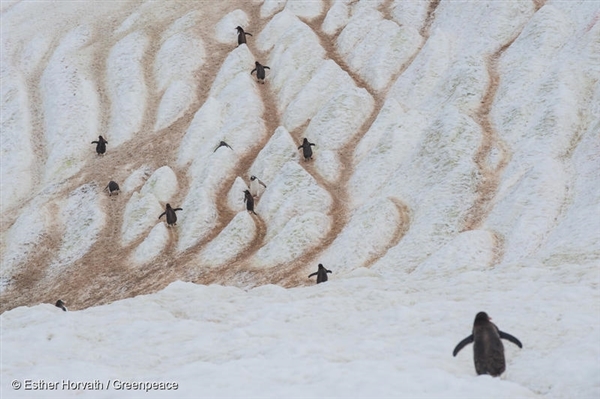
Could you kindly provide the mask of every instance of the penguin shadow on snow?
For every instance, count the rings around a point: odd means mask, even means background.
[[[473,343],[473,351],[475,368],[478,375],[488,374],[494,377],[500,376],[505,370],[506,366],[504,352],[504,348],[501,339],[505,339],[522,348],[521,342],[515,337],[498,329],[496,325],[490,321],[492,319],[484,312],[479,312],[475,318],[473,326],[472,334],[460,341],[453,351],[453,356],[456,356],[460,350],[468,344]]]

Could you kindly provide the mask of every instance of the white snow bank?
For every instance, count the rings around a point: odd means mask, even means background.
[[[201,182],[191,184],[187,195],[182,204],[183,211],[179,213],[178,217],[179,239],[177,248],[179,252],[186,250],[204,239],[216,225],[218,216],[217,208],[215,202],[214,193],[208,189],[204,188]]]
[[[394,75],[400,71],[403,66],[419,49],[422,39],[417,29],[400,26],[395,22],[384,19],[379,11],[369,8],[364,8],[358,12],[355,12],[338,37],[336,42],[339,52],[353,71],[357,73],[374,89],[378,91],[385,89]],[[371,44],[377,42],[377,47]]]
[[[281,11],[285,7],[287,0],[264,0],[263,4],[260,10],[260,17],[265,18],[270,17],[277,12]]]
[[[244,201],[244,194],[243,192],[249,188],[245,181],[241,177],[237,176],[227,196],[227,204],[230,209],[236,212],[244,211],[246,208]]]
[[[349,190],[352,194],[349,199],[350,208],[354,208],[362,204],[368,198],[377,195],[388,180],[413,155],[421,139],[420,133],[427,127],[428,121],[421,112],[414,110],[405,112],[394,99],[390,98],[384,105],[373,123],[356,148],[354,158],[356,165],[353,173],[348,182]]]
[[[132,192],[137,189],[152,175],[153,171],[151,167],[147,165],[143,165],[131,173],[124,182],[123,184],[120,184],[120,189],[124,194],[127,193]],[[126,168],[127,171],[131,168]]]
[[[281,231],[288,221],[294,217],[312,211],[328,214],[332,203],[332,199],[327,191],[319,186],[314,178],[295,162],[288,162],[282,167],[280,172],[270,184],[269,189],[264,193],[255,209],[256,213],[262,217],[267,226],[267,234],[264,240],[268,241]]]
[[[249,176],[253,175],[258,176],[267,186],[269,182],[274,179],[276,175],[287,162],[294,161],[299,161],[300,157],[297,147],[289,133],[283,126],[279,126],[275,131],[267,143],[259,153],[249,170]]]
[[[27,93],[27,87],[22,77],[15,68],[3,57],[0,63],[0,90],[2,101],[0,105],[0,128],[2,135],[0,149],[0,202],[3,212],[13,207],[29,194],[33,186],[34,156],[31,140],[32,131]]]
[[[328,11],[324,20],[322,24],[321,28],[323,32],[330,36],[335,34],[346,25],[350,17],[350,10],[348,6],[351,0],[335,0],[334,2]]]
[[[195,75],[205,62],[206,54],[203,42],[197,30],[197,26],[201,21],[201,11],[192,11],[174,22],[164,33],[162,38],[163,42],[156,56],[154,71],[159,91],[165,90],[158,108],[155,126],[155,130],[160,130],[168,126],[182,116],[197,99],[197,88],[198,80]]]
[[[268,268],[285,265],[308,253],[318,246],[328,234],[331,228],[331,222],[329,216],[320,212],[307,212],[297,216],[293,216],[278,233],[274,236],[250,259],[249,263],[254,266],[262,268]]]
[[[145,183],[140,192],[141,195],[146,195],[150,193],[154,195],[159,202],[167,202],[175,195],[178,190],[178,184],[176,175],[171,168],[165,165],[156,170]]]
[[[325,56],[325,51],[320,44],[318,36],[305,24],[288,11],[284,10],[271,19],[259,35],[256,44],[260,51],[268,51],[272,49],[268,62],[271,72],[267,80],[271,89],[277,94],[277,104],[279,112],[283,112],[291,101],[310,80],[313,74],[320,66]]]
[[[309,1],[303,0],[287,0],[285,7],[285,11],[286,10],[301,18],[305,18],[309,20],[313,19],[320,16],[323,11],[323,0],[313,0]]]
[[[399,230],[406,229],[403,225],[399,209],[392,200],[385,198],[380,198],[369,202],[354,212],[346,225],[330,246],[318,257],[318,262],[335,273],[343,274],[357,268],[366,266],[368,262],[382,255],[392,243]]]
[[[108,94],[111,106],[109,127],[107,136],[111,146],[115,147],[129,140],[140,130],[144,117],[148,95],[142,62],[144,56],[150,43],[148,37],[138,30],[128,35],[115,44],[110,50],[107,61],[107,78]]]
[[[219,42],[233,45],[237,45],[237,34],[236,27],[240,26],[245,30],[246,28],[251,29],[249,26],[249,19],[246,13],[240,9],[236,9],[226,15],[219,21],[215,27],[215,37]],[[250,35],[254,33],[249,30]]]
[[[218,132],[222,124],[222,119],[223,105],[213,97],[208,97],[202,107],[197,111],[182,140],[179,149],[177,164],[182,167],[185,166],[197,158],[203,158],[210,155],[215,149],[219,143],[219,139],[216,132]]]
[[[61,218],[64,222],[65,229],[61,246],[58,252],[58,257],[53,263],[52,267],[63,267],[84,256],[91,248],[97,240],[100,233],[105,224],[105,220],[106,216],[100,205],[101,190],[93,184],[85,184],[69,194],[64,205],[61,210]]]
[[[42,75],[40,90],[43,104],[47,158],[45,172],[45,181],[59,181],[71,176],[79,171],[86,156],[92,156],[94,147],[89,143],[97,139],[99,103],[98,90],[93,80],[93,74],[90,70],[90,66],[93,62],[93,54],[82,49],[92,39],[92,33],[88,26],[79,26],[71,31],[63,38],[51,57]]]
[[[217,237],[208,244],[198,257],[198,261],[203,264],[213,267],[222,266],[230,262],[240,255],[252,242],[256,235],[256,225],[250,213],[244,210],[238,213],[220,233]]]
[[[133,255],[134,261],[139,264],[144,264],[150,262],[160,254],[164,249],[169,240],[169,232],[166,223],[159,223],[154,226],[148,235],[140,245],[136,249]]]
[[[153,226],[159,222],[157,218],[164,210],[158,200],[153,193],[148,193],[144,195],[134,191],[126,206],[123,217],[123,224],[121,229],[123,245],[127,245],[140,237]]]
[[[282,119],[284,126],[291,132],[312,118],[328,102],[329,102],[334,94],[345,88],[354,86],[354,82],[350,76],[344,71],[332,60],[325,60],[316,71],[307,84],[303,87],[295,98],[290,103],[283,114]]]

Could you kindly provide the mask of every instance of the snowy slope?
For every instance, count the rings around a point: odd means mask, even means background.
[[[591,1],[549,1],[476,2],[376,0],[347,1],[255,0],[214,2],[2,3],[1,231],[2,397],[24,397],[7,385],[11,379],[179,381],[178,397],[537,397],[600,397],[600,31],[600,3]],[[470,332],[475,313],[486,310],[501,328],[521,339],[523,350],[506,342],[507,370],[501,378],[475,377],[469,346],[453,359],[450,350]],[[255,202],[256,215],[246,212],[242,196],[254,174],[268,186]],[[113,387],[104,391],[38,392],[36,397],[126,397]],[[328,282],[317,286],[308,277],[320,262],[333,271]],[[176,227],[158,219],[167,203],[180,208]],[[305,137],[315,144],[313,159],[306,162],[297,148]],[[269,67],[264,86],[251,73],[255,60]],[[108,140],[106,156],[97,156],[91,143],[101,135]],[[103,190],[111,179],[121,184],[121,194],[109,197]],[[250,32],[247,45],[237,46],[235,26]],[[48,305],[60,298],[67,302],[68,314]]]

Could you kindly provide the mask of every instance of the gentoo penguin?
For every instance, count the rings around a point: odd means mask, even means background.
[[[256,215],[256,214],[254,211],[254,200],[249,190],[245,190],[244,193],[245,194],[244,201],[246,204],[247,211],[252,213]]]
[[[67,311],[67,309],[63,300],[59,299],[56,303],[55,306],[62,309],[63,311]]]
[[[115,182],[111,180],[108,184],[104,190],[108,190],[109,194],[109,196],[112,196],[112,193],[114,193],[118,194],[120,191],[119,185]]]
[[[254,68],[251,72],[252,75],[256,70],[258,82],[259,81],[261,81],[264,85],[265,73],[265,69],[271,69],[267,66],[265,66],[261,65],[257,60],[255,63],[255,70]]]
[[[98,141],[94,141],[90,143],[95,144],[97,144],[96,149],[96,151],[98,155],[103,155],[106,151],[106,145],[108,142],[101,136],[99,136]]]
[[[246,42],[246,35],[248,35],[252,36],[252,34],[245,32],[244,31],[242,27],[238,26],[236,28],[238,35],[238,45],[245,44]]]
[[[159,219],[164,215],[166,215],[166,218],[168,226],[176,225],[177,218],[176,213],[176,211],[181,210],[183,209],[181,208],[174,208],[176,209],[171,208],[170,204],[168,203],[167,202],[165,212],[164,212],[158,217]]]
[[[325,282],[328,280],[327,273],[332,273],[331,271],[326,269],[322,264],[318,264],[318,271],[313,273],[308,276],[309,278],[315,275],[317,275],[317,284],[322,283],[320,282]]]
[[[266,189],[267,186],[258,178],[256,176],[252,175],[250,179],[251,180],[250,185],[250,191],[253,197],[258,197],[261,190],[260,186],[264,187]]]
[[[488,374],[494,377],[499,376],[505,371],[505,366],[504,348],[500,338],[506,339],[522,348],[521,342],[513,336],[498,329],[485,312],[479,312],[475,317],[472,334],[460,342],[455,348],[452,356],[456,356],[459,351],[469,343],[473,343],[474,359],[475,368],[478,375],[484,374]]]
[[[213,152],[217,152],[215,151],[221,147],[226,147],[232,150],[232,146],[231,148],[225,141],[220,141],[219,145],[217,146]]]
[[[311,146],[315,146],[315,144],[310,142],[305,138],[304,137],[302,145],[298,147],[298,149],[302,148],[303,149],[303,153],[305,160],[309,160],[312,159],[312,150]]]

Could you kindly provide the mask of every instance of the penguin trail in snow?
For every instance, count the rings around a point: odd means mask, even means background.
[[[159,219],[164,215],[166,215],[167,225],[170,226],[176,225],[177,218],[176,213],[176,211],[182,210],[182,208],[174,208],[176,209],[171,208],[170,204],[168,203],[167,202],[165,212],[164,212],[157,218]]]
[[[260,179],[253,175],[252,175],[250,179],[251,180],[250,185],[250,191],[253,197],[259,197],[261,190],[262,192],[261,185],[265,190],[267,187]]]
[[[108,142],[101,136],[100,135],[97,141],[93,141],[90,143],[94,144],[98,144],[96,146],[96,151],[98,155],[103,155],[106,151],[106,145]]]
[[[264,84],[265,74],[265,69],[270,69],[270,67],[261,65],[257,60],[255,63],[255,67],[256,68],[251,71],[251,76],[256,70],[257,75],[257,79]]]
[[[309,278],[316,275],[317,277],[317,284],[324,282],[326,282],[328,279],[327,273],[332,273],[331,271],[327,269],[321,264],[319,264],[318,267],[318,271],[311,274],[307,277]]]
[[[475,368],[478,375],[484,374],[488,374],[494,377],[499,376],[504,372],[506,367],[504,353],[504,348],[501,339],[506,339],[518,346],[522,348],[521,342],[513,336],[498,329],[485,312],[479,312],[476,316],[473,327],[472,334],[461,341],[455,348],[453,352],[454,357],[461,349],[468,344],[473,343],[474,359]]]
[[[314,143],[310,143],[307,138],[304,138],[303,141],[302,145],[299,146],[298,149],[302,148],[303,152],[303,157],[304,155],[305,160],[311,160],[312,158],[312,154],[313,154],[311,146],[315,146],[315,144]]]
[[[55,304],[56,307],[60,308],[64,311],[67,311],[66,305],[64,301],[60,299],[55,303]]]
[[[108,190],[109,194],[109,196],[112,196],[113,193],[119,194],[120,190],[119,185],[115,182],[111,180],[108,184],[104,190]]]
[[[247,211],[252,213],[256,215],[256,214],[254,210],[254,200],[249,190],[245,190],[244,193],[245,194],[244,201],[246,203],[246,207]]]
[[[239,26],[236,27],[236,28],[238,35],[238,46],[246,43],[246,35],[252,36],[252,34],[245,32],[243,28]]]

